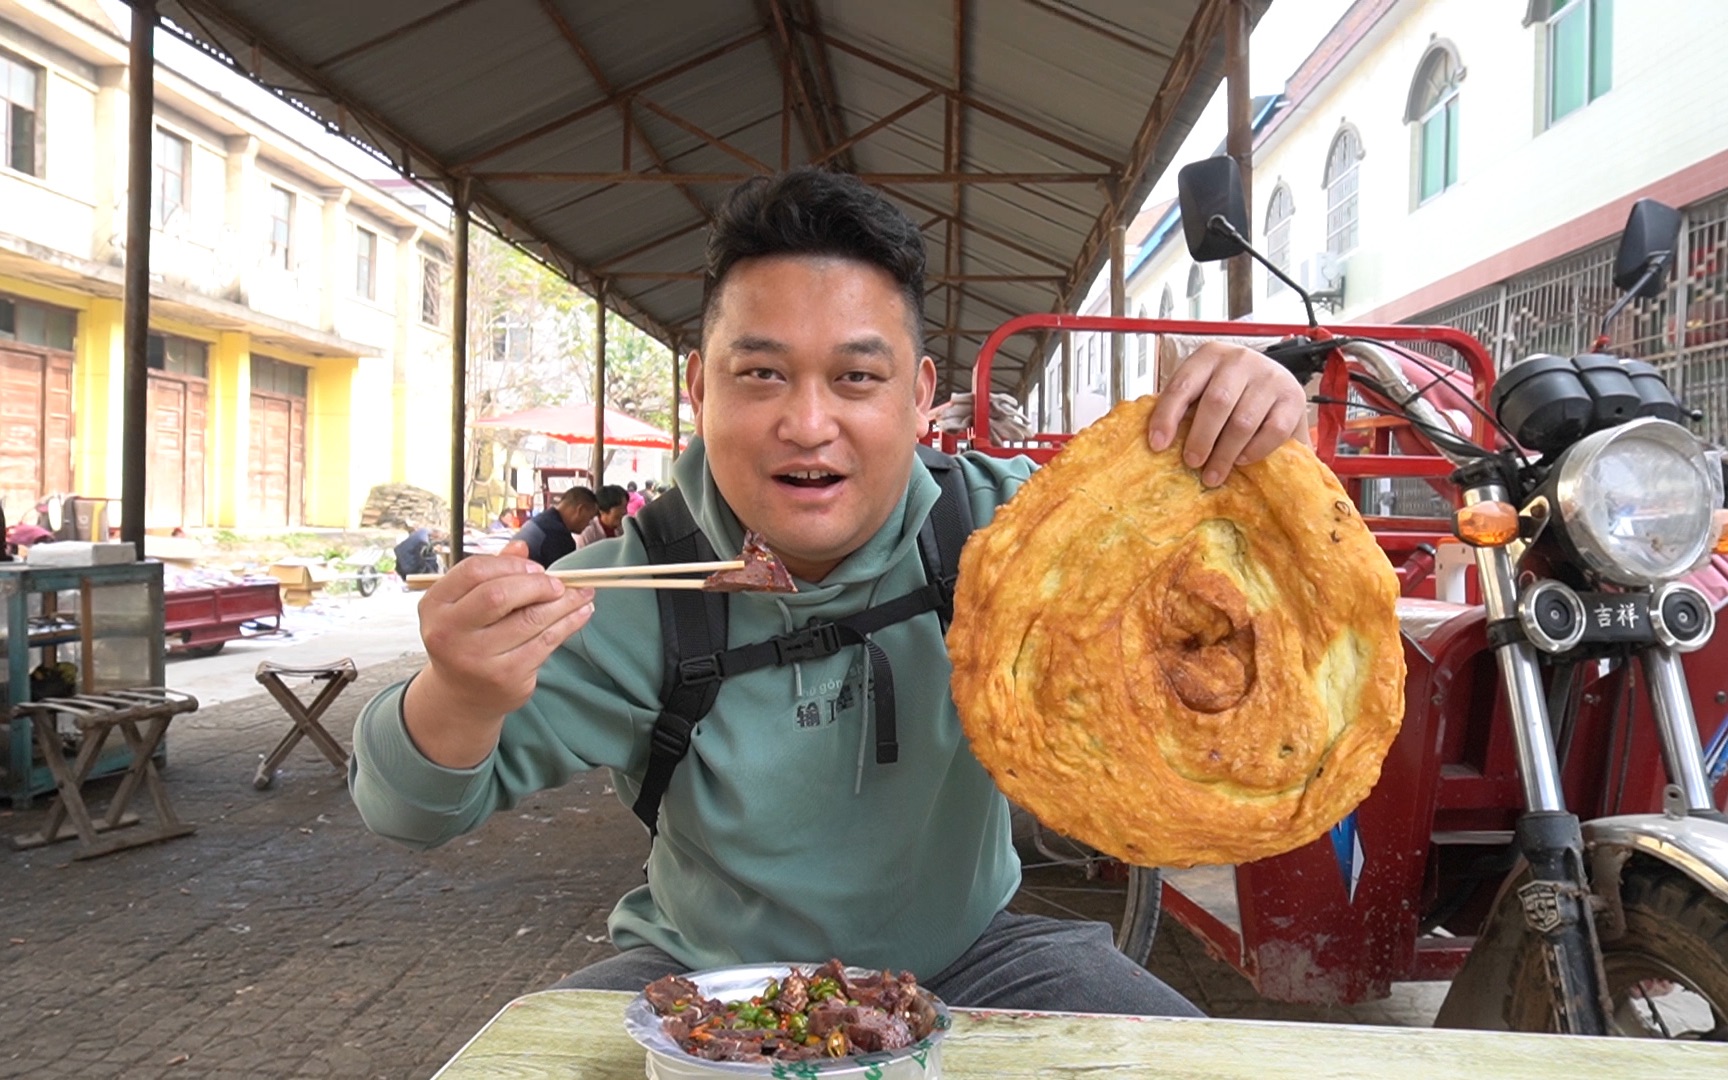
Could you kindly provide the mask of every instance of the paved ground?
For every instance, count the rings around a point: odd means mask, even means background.
[[[0,959],[0,1078],[199,1077],[428,1077],[503,1004],[609,952],[603,921],[616,896],[640,881],[644,834],[600,776],[585,776],[495,818],[473,835],[427,854],[408,851],[365,832],[335,770],[303,742],[272,790],[258,793],[250,783],[257,761],[288,725],[273,700],[257,695],[206,708],[174,722],[167,775],[178,812],[199,826],[195,836],[71,865],[66,846],[27,853],[0,844],[0,908],[6,925]],[[1159,974],[1217,1016],[1426,1024],[1439,1000],[1432,984],[1356,1009],[1306,1009],[1263,1002],[1240,977],[1212,960],[1181,928],[1167,922],[1153,959]],[[414,670],[416,659],[375,662],[327,715],[328,725],[346,744],[355,712],[370,693]],[[0,814],[0,834],[28,831],[44,816],[42,807]],[[200,670],[176,663],[170,683],[199,693]]]
[[[392,577],[380,583],[379,591],[367,598],[352,592],[333,596],[321,595],[309,608],[285,607],[280,633],[228,641],[216,656],[197,658],[173,655],[168,662],[169,684],[192,691],[206,707],[264,692],[253,676],[262,659],[290,666],[312,665],[347,656],[361,668],[419,653],[417,609],[419,594],[408,592]]]

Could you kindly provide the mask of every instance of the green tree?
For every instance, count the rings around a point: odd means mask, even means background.
[[[592,402],[596,306],[593,299],[519,249],[478,228],[471,233],[468,306],[468,399],[470,420],[543,405]],[[607,317],[606,406],[669,431],[675,404],[672,376],[673,353],[663,343],[614,313]],[[465,439],[469,465],[467,499],[470,515],[487,521],[501,509],[503,464],[520,448],[524,433],[491,427],[477,427],[470,423]]]

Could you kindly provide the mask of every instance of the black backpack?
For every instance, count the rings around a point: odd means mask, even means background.
[[[661,711],[654,722],[648,767],[632,810],[654,836],[657,832],[658,809],[677,765],[687,753],[693,728],[713,707],[723,679],[765,667],[832,656],[848,645],[864,645],[870,664],[875,706],[877,764],[891,764],[898,758],[893,680],[887,655],[867,634],[927,612],[936,612],[945,634],[951,619],[960,552],[974,524],[959,460],[919,444],[917,456],[941,487],[940,496],[920,529],[917,542],[927,584],[906,594],[837,620],[814,620],[801,629],[746,646],[724,648],[728,638],[728,595],[721,592],[658,590],[664,663]],[[681,493],[675,489],[647,504],[635,517],[650,563],[709,561],[717,557],[688,510]]]

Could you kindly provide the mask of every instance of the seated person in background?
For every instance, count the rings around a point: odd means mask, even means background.
[[[576,486],[565,491],[554,506],[535,514],[511,539],[527,543],[527,556],[544,567],[548,567],[559,558],[574,551],[578,545],[576,536],[588,528],[599,512],[600,506],[594,493],[586,487]]]
[[[404,580],[411,574],[435,574],[441,571],[433,545],[435,539],[440,539],[445,535],[426,527],[420,527],[411,531],[405,539],[396,545],[394,549],[396,574]]]
[[[580,548],[601,539],[620,536],[623,519],[627,516],[629,494],[625,488],[615,485],[604,485],[598,493],[598,513],[576,537],[575,547]]]

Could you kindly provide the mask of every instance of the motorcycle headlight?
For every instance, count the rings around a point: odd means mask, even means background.
[[[1714,511],[1723,504],[1723,476],[1709,468],[1703,447],[1693,435],[1670,421],[1644,417],[1585,437],[1567,451],[1559,465],[1555,492],[1566,537],[1589,568],[1617,584],[1637,587],[1654,585],[1690,570],[1714,543]]]

